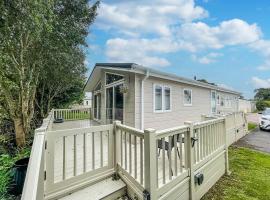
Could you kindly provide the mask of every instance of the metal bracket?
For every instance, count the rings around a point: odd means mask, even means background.
[[[44,181],[46,181],[46,171],[44,171]]]
[[[146,190],[144,190],[143,193],[143,200],[151,200],[151,198],[150,193]]]
[[[197,141],[199,140],[195,137],[191,137],[192,148],[193,147],[194,147],[196,141]]]
[[[114,173],[112,177],[112,180],[115,181],[116,181],[120,179],[120,176],[116,173]]]

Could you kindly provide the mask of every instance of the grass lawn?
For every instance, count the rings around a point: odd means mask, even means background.
[[[73,112],[75,113],[64,113],[63,116],[65,120],[75,120],[73,119],[79,120],[90,119],[90,114],[88,113],[81,112],[77,113]]]
[[[248,130],[250,131],[254,129],[258,126],[256,123],[250,123],[249,121],[248,126]]]
[[[230,171],[233,173],[229,176],[223,176],[217,183],[201,200],[270,200],[270,154],[263,153],[246,148],[230,147],[229,151]]]

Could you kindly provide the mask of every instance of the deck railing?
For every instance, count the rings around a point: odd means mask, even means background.
[[[116,148],[116,160],[115,162],[117,169],[116,169],[121,177],[127,179],[137,188],[142,191],[143,191],[145,180],[144,170],[145,168],[145,136],[143,131],[123,125],[118,120],[115,124],[115,134]]]
[[[202,169],[208,164],[214,161],[223,169],[228,170],[228,153],[229,137],[234,137],[235,141],[235,135],[230,135],[228,131],[233,127],[236,133],[241,128],[245,129],[245,119],[243,113],[238,113],[213,117],[209,120],[196,123],[187,122],[182,126],[159,131],[152,129],[141,130],[126,126],[117,121],[110,125],[94,126],[87,128],[83,128],[54,131],[50,130],[51,124],[55,116],[53,112],[49,117],[44,120],[44,124],[41,128],[36,130],[36,134],[33,146],[22,199],[24,200],[45,199],[57,198],[99,181],[114,174],[118,174],[128,185],[128,191],[131,196],[138,199],[147,199],[150,194],[152,200],[161,199],[181,198],[176,195],[178,190],[183,187],[190,192],[188,194],[183,191],[183,195],[189,195],[191,199],[199,199],[204,192],[195,189],[196,187],[194,178],[196,173]],[[206,192],[209,185],[206,185]]]
[[[54,193],[61,191],[67,190],[71,191],[86,184],[90,183],[92,179],[96,178],[98,175],[103,176],[112,175],[114,166],[113,163],[113,125],[102,125],[100,126],[95,126],[88,128],[82,128],[65,130],[51,131],[47,132],[46,136],[47,140],[46,159],[46,173],[47,175],[45,187],[45,194],[50,197],[54,197]]]
[[[217,119],[213,119],[208,121],[200,122],[194,124],[194,137],[195,139],[193,143],[194,145],[194,160],[195,168],[197,168],[202,165],[210,159],[211,159],[211,156],[219,153],[225,149],[226,142],[225,129],[225,120],[224,118],[221,118]]]
[[[74,108],[70,109],[53,109],[54,120],[55,119],[61,119],[59,118],[66,120],[66,121],[71,120],[76,120],[91,119],[91,108]]]
[[[43,199],[44,197],[44,176],[45,154],[45,139],[46,131],[50,130],[52,125],[53,117],[53,112],[49,113],[48,117],[43,120],[43,125],[39,128],[35,130],[35,134],[34,141],[32,147],[29,163],[22,194],[22,199],[25,200],[36,200]]]

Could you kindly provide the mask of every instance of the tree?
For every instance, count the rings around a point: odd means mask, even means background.
[[[52,2],[22,1],[1,1],[0,8],[1,12],[0,29],[0,84],[1,94],[4,98],[4,104],[7,111],[14,123],[16,135],[16,141],[18,146],[25,146],[25,133],[29,132],[30,128],[30,122],[34,112],[34,102],[39,75],[41,68],[39,67],[42,63],[42,56],[43,50],[42,35],[46,32],[50,32],[51,11]]]
[[[256,100],[270,100],[270,88],[260,88],[253,91],[256,93],[254,97]]]
[[[42,99],[35,94],[40,94],[42,83],[56,79],[64,79],[63,77],[52,77],[54,74],[52,70],[59,75],[66,66],[75,74],[77,67],[81,75],[85,69],[83,65],[84,54],[82,49],[85,44],[85,37],[88,32],[88,28],[95,18],[98,5],[98,2],[89,7],[88,0],[71,0],[63,1],[57,0],[39,1],[17,0],[10,1],[6,0],[0,2],[0,8],[1,12],[0,21],[0,84],[1,94],[4,100],[3,104],[14,124],[16,136],[16,144],[21,147],[25,145],[25,136],[30,130],[30,123],[34,115],[35,103],[35,99]],[[64,91],[60,89],[56,96],[54,93],[47,98],[48,102]],[[54,90],[54,87],[49,87],[48,84],[43,88]],[[61,86],[67,81],[64,80]],[[72,61],[72,56],[76,60]]]
[[[70,0],[65,2],[60,1],[56,3],[54,11],[56,14],[56,18],[52,33],[47,43],[51,44],[47,48],[49,49],[47,57],[55,59],[49,59],[40,82],[38,93],[39,98],[37,99],[36,104],[42,117],[50,111],[52,107],[64,107],[75,101],[79,101],[83,96],[82,90],[85,80],[85,76],[86,68],[84,64],[85,56],[82,46],[88,46],[85,42],[85,38],[88,34],[88,26],[93,23],[96,16],[99,3],[98,1],[90,7],[88,6],[87,1],[76,1]]]

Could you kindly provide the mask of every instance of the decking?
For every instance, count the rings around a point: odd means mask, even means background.
[[[85,128],[93,126],[97,126],[101,124],[100,123],[94,120],[86,119],[82,119],[84,120],[76,120],[72,121],[74,120],[65,121],[62,123],[53,123],[52,126],[51,130],[55,131],[58,130],[72,129],[81,128]]]
[[[150,194],[152,200],[179,199],[199,199],[224,173],[228,172],[227,151],[227,146],[245,134],[246,128],[246,123],[241,113],[213,117],[204,117],[204,121],[194,123],[188,122],[184,125],[160,131],[149,129],[144,131],[129,127],[117,122],[113,124],[101,125],[94,121],[82,117],[89,115],[88,111],[70,111],[53,111],[48,118],[44,120],[43,126],[37,130],[31,154],[22,200],[50,200],[55,199],[66,200],[115,199],[125,194],[134,199],[143,200]],[[64,123],[56,124],[52,123],[56,115],[68,117]],[[198,180],[194,177],[200,173],[204,175],[204,180],[202,184],[198,184]]]

